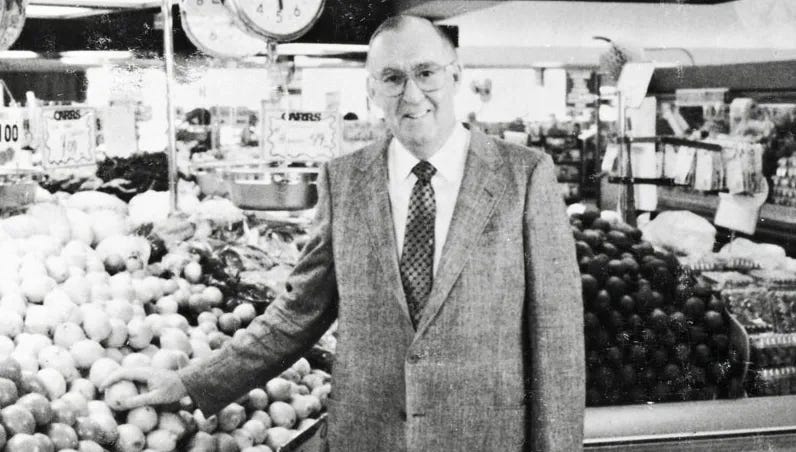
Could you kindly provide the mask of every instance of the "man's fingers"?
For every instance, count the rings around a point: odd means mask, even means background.
[[[152,374],[151,369],[141,367],[137,368],[127,368],[119,369],[113,372],[101,383],[100,390],[104,391],[108,387],[122,380],[128,380],[136,382],[146,383]]]
[[[164,403],[162,393],[156,390],[154,391],[145,392],[128,398],[121,401],[121,408],[127,410],[146,405],[158,405]]]

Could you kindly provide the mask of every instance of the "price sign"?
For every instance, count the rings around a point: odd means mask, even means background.
[[[101,134],[103,138],[104,154],[109,157],[128,157],[138,152],[138,141],[136,125],[136,105],[131,103],[117,103],[109,106],[101,111]]]
[[[43,129],[45,134],[42,161],[45,169],[79,167],[92,165],[96,164],[95,150],[96,142],[96,114],[94,108],[82,107],[46,107],[42,108]]]
[[[25,135],[23,114],[23,110],[18,108],[0,108],[0,166],[6,166],[12,163],[24,144],[25,140]]]
[[[769,189],[767,182],[763,179],[762,188],[761,192],[750,195],[739,194],[719,193],[719,202],[714,219],[714,224],[723,227],[736,231],[751,235],[755,233],[756,227],[759,217],[759,213],[762,206],[767,198]]]
[[[313,161],[323,161],[328,160],[340,154],[342,140],[341,121],[339,113],[335,112],[296,112],[268,111],[264,102],[263,107],[262,135],[261,144],[264,155],[277,159]]]

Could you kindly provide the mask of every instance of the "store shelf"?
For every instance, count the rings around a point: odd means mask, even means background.
[[[717,195],[705,195],[688,192],[680,189],[660,188],[659,195],[659,210],[663,210],[682,209],[694,211],[696,213],[715,213],[719,200]],[[781,223],[787,226],[796,227],[796,208],[772,204],[764,204],[761,210],[760,218],[761,222],[770,221]]]
[[[792,207],[770,204],[764,204],[761,209],[756,231],[755,238],[760,241],[777,244],[784,247],[789,255],[796,255],[796,208]],[[718,195],[712,194],[704,194],[695,193],[676,188],[666,187],[658,187],[658,211],[677,210],[687,210],[704,217],[712,222],[718,205]]]
[[[784,450],[777,448],[769,448],[769,444],[778,444],[785,440],[791,448],[796,441],[796,396],[761,397],[726,400],[632,405],[608,407],[586,408],[584,426],[585,446],[589,450],[693,450]],[[717,441],[727,442],[719,448]],[[766,445],[760,448],[754,446]]]

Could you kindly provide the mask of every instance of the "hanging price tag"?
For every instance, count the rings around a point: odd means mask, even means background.
[[[67,107],[42,107],[43,128],[45,136],[42,161],[44,169],[80,167],[96,164],[95,150],[96,142],[96,114],[94,108],[65,106]]]
[[[14,163],[16,157],[24,144],[25,139],[24,132],[23,110],[18,108],[8,107],[10,108],[0,108],[0,166],[8,166]]]
[[[723,227],[750,235],[754,234],[758,221],[760,209],[765,202],[768,195],[768,183],[763,178],[762,186],[763,192],[750,195],[735,195],[727,193],[719,193],[719,202],[714,221],[715,225]]]
[[[261,144],[264,155],[272,158],[279,159],[306,161],[326,161],[340,154],[342,139],[341,122],[339,112],[296,112],[268,111],[264,105],[263,110],[262,133]]]

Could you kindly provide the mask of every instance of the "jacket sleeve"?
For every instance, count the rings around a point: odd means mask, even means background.
[[[317,341],[333,322],[337,315],[338,294],[333,260],[331,236],[331,202],[327,169],[325,165],[320,172],[317,183],[319,197],[310,238],[303,249],[300,259],[287,281],[286,292],[280,296],[244,330],[207,358],[193,363],[179,372],[190,396],[208,417],[253,388],[262,385],[291,365]]]
[[[554,167],[550,157],[544,154],[533,171],[526,196],[524,235],[526,267],[526,311],[529,335],[530,365],[530,431],[531,451],[573,451],[582,449],[585,400],[585,374],[582,293],[575,253],[574,241],[554,172]]]

